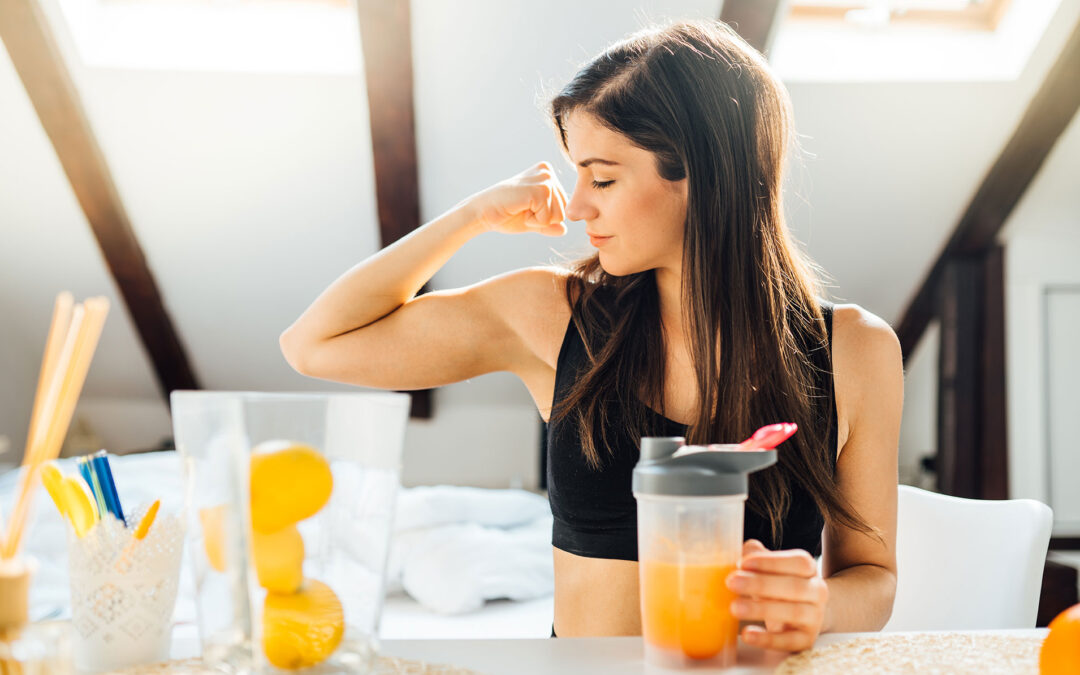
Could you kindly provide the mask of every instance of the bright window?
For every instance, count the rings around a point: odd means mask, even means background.
[[[1058,0],[983,0],[979,2],[964,0],[791,0],[788,13],[781,21],[769,52],[770,62],[785,81],[864,82],[907,81],[911,82],[976,81],[1004,81],[1018,78],[1060,4]]]

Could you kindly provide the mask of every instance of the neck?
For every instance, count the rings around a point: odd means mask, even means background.
[[[682,311],[682,286],[681,269],[665,268],[656,268],[655,275],[658,290],[662,325],[669,336],[677,336],[682,335],[683,316]]]

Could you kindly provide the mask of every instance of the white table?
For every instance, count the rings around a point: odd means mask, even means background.
[[[547,675],[666,674],[685,671],[672,671],[647,665],[643,662],[643,646],[641,637],[603,638],[410,640],[384,640],[379,654],[467,668],[488,675]],[[788,654],[783,652],[765,651],[739,643],[737,666],[730,669],[693,669],[693,674],[718,673],[725,675],[763,675],[771,673]],[[186,630],[174,630],[172,658],[184,658],[197,655],[199,651],[197,637],[191,627]],[[972,634],[991,634],[1021,637],[1045,637],[1047,628],[985,631],[965,631]],[[835,633],[820,636],[814,646],[821,646],[855,638],[888,635],[881,633]]]
[[[384,640],[380,650],[381,654],[469,668],[488,675],[512,674],[517,675],[585,675],[688,672],[662,669],[644,664],[642,639],[638,637],[574,638],[489,640]],[[764,675],[772,672],[789,654],[749,647],[740,641],[736,667],[728,669],[693,669],[693,674],[718,673],[725,675]],[[814,646],[821,646],[854,638],[887,635],[880,633],[834,633],[820,636]],[[1022,637],[1045,637],[1047,629],[969,631],[974,634],[995,634]]]

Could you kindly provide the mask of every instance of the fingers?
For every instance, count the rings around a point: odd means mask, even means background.
[[[480,214],[479,218],[493,230],[510,234],[533,232],[549,236],[560,236],[566,233],[567,229],[564,223],[568,199],[551,166],[546,162],[539,162],[511,178],[490,188],[477,196],[475,210]]]
[[[823,608],[815,604],[782,600],[760,599],[742,597],[731,603],[731,611],[736,618],[746,621],[764,621],[768,625],[783,624],[803,628],[813,628],[815,633],[822,620]]]
[[[827,603],[828,593],[827,584],[819,577],[807,578],[798,576],[757,573],[740,570],[729,575],[726,581],[728,588],[740,595],[758,598],[822,604]]]
[[[753,539],[744,541],[742,553],[745,556],[757,552],[764,552],[769,550],[759,540]]]
[[[524,226],[550,236],[560,236],[567,231],[564,224],[566,205],[568,200],[550,165],[543,161],[534,167],[532,174],[525,179],[529,195],[528,213],[525,215]]]
[[[566,234],[567,230],[566,224],[560,223],[549,226],[541,231],[541,234],[548,236],[562,236]]]
[[[744,546],[744,553],[739,565],[739,569],[743,570],[773,574],[793,575],[808,578],[816,576],[818,572],[817,562],[806,551],[799,549],[780,551],[769,551],[765,550],[748,552]]]
[[[768,631],[758,626],[747,626],[742,633],[742,639],[748,644],[765,649],[769,649],[792,652],[801,651],[813,647],[814,635],[802,630],[792,629],[776,632]]]

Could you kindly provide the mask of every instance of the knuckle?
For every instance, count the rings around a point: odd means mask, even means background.
[[[818,588],[818,596],[822,604],[828,603],[829,595],[829,589],[827,584],[823,580],[819,580],[817,584]]]

